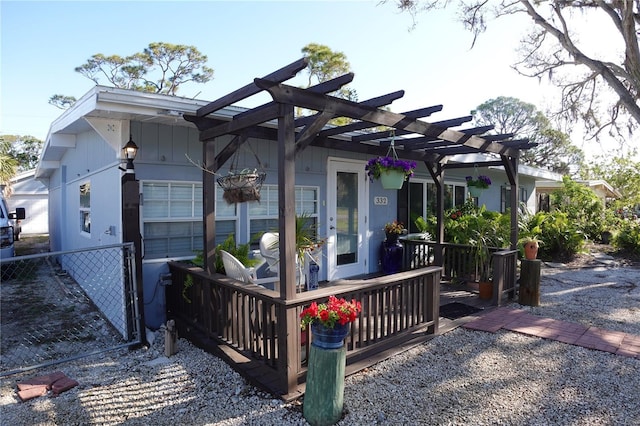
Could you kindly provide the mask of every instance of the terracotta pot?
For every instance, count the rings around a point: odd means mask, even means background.
[[[479,295],[480,299],[487,300],[488,300],[492,299],[493,295],[493,286],[492,282],[484,282],[482,281],[478,283],[479,291]]]
[[[538,250],[539,246],[537,241],[530,241],[524,244],[525,259],[529,260],[533,260],[537,258]]]

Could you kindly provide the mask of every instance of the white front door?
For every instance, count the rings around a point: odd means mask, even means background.
[[[328,280],[334,280],[359,275],[367,272],[368,239],[366,238],[368,230],[368,183],[366,179],[365,168],[366,163],[361,161],[329,158],[328,162],[327,211],[327,231]]]

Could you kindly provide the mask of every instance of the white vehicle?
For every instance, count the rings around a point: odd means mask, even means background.
[[[19,224],[16,222],[25,218],[25,208],[16,208],[16,212],[9,213],[5,198],[0,193],[0,259],[5,259],[13,257],[15,253],[14,241],[18,239],[20,230]],[[16,221],[15,225],[13,221]]]

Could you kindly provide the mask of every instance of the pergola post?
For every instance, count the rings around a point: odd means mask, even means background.
[[[443,254],[444,232],[444,169],[441,163],[432,164],[434,163],[424,162],[434,182],[436,189],[436,231],[435,240],[437,243],[434,254],[434,264],[439,265],[443,265]]]
[[[215,159],[215,145],[214,141],[205,141],[203,144],[203,152],[202,156],[207,171],[203,170],[202,174],[203,180],[203,208],[204,212],[203,225],[203,236],[204,240],[203,249],[203,257],[204,263],[203,268],[207,273],[211,274],[216,272],[215,263],[215,238],[216,234],[215,223],[215,180],[213,175],[217,170]]]
[[[280,297],[285,300],[296,299],[296,221],[295,198],[295,155],[296,147],[294,119],[294,107],[290,104],[279,104],[278,129],[278,203],[279,225],[279,257],[287,261],[279,262],[280,274]],[[278,339],[278,350],[280,354],[286,354],[286,357],[277,357],[287,375],[282,378],[287,381],[283,385],[284,389],[293,389],[297,384],[297,367],[300,363],[300,331],[299,320],[296,310],[280,305],[279,319],[283,320],[277,322],[277,335],[287,337]]]
[[[504,167],[511,187],[510,196],[510,220],[511,224],[510,243],[510,248],[513,250],[517,249],[518,241],[518,226],[519,194],[518,157],[501,156]]]

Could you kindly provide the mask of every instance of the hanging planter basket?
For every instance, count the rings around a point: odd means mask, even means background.
[[[237,173],[231,173],[226,176],[218,178],[217,182],[223,190],[223,198],[227,203],[231,204],[255,201],[260,201],[260,190],[267,174],[252,170],[244,170]]]
[[[405,180],[405,172],[394,169],[389,170],[381,171],[380,175],[380,179],[383,189],[401,189]]]
[[[473,197],[479,197],[483,190],[483,188],[481,188],[474,186],[469,186],[468,188],[469,194]]]
[[[394,142],[395,134],[392,130],[390,144],[386,157],[378,157],[370,159],[365,167],[365,169],[371,181],[379,179],[384,189],[395,190],[401,189],[405,180],[412,176],[417,165],[415,161],[404,160],[400,160],[396,152]]]
[[[226,176],[221,176],[213,171],[206,168],[205,166],[195,162],[186,154],[185,155],[190,162],[203,171],[218,177],[216,181],[223,191],[223,198],[228,204],[232,204],[255,201],[260,201],[260,191],[263,183],[266,177],[266,173],[257,170],[263,170],[262,165],[258,156],[247,142],[248,147],[255,157],[260,169],[244,169],[237,171],[238,155],[238,150],[233,155],[233,159],[230,170]]]
[[[466,176],[466,180],[469,194],[473,197],[479,197],[483,190],[488,188],[492,184],[491,180],[488,176],[482,175],[478,175],[478,166],[474,164],[474,172],[473,176]]]

